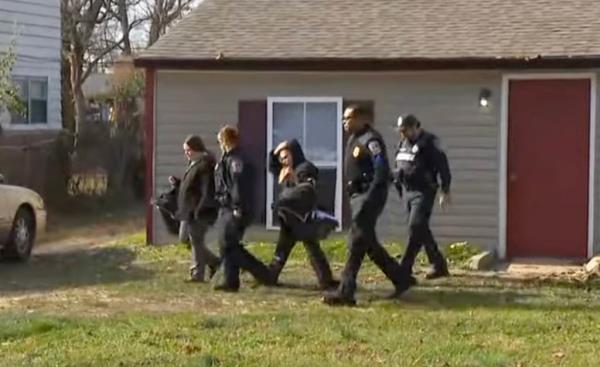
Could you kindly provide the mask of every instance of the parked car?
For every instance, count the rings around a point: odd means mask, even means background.
[[[7,259],[19,261],[25,261],[29,258],[37,238],[45,233],[46,221],[47,215],[43,199],[35,192],[29,189],[22,187],[10,185],[5,182],[4,178],[0,173],[0,257]]]

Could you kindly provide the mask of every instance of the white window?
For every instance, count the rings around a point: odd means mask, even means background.
[[[19,125],[32,124],[48,124],[48,82],[47,78],[33,77],[14,77],[13,82],[17,87],[20,99],[25,106],[23,114],[11,113],[11,124]]]
[[[343,173],[342,162],[342,97],[270,97],[268,101],[267,151],[268,153],[283,140],[297,139],[300,143],[307,159],[311,161],[319,168],[320,174],[318,190],[319,194],[319,208],[333,213],[340,223],[342,218],[342,177]],[[277,184],[270,173],[267,180],[267,228],[272,229],[276,228],[277,218],[274,217],[271,207],[277,192]]]

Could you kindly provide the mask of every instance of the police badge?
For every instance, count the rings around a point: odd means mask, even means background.
[[[353,151],[353,153],[352,153],[354,158],[358,158],[360,155],[361,150],[359,146],[356,146]]]
[[[412,148],[412,153],[415,154],[419,152],[419,146],[415,144]]]

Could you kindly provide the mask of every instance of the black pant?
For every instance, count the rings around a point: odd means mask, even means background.
[[[330,265],[325,255],[320,246],[319,240],[317,238],[303,241],[310,263],[317,277],[318,281],[321,286],[327,286],[332,283],[333,277]],[[273,259],[270,265],[271,270],[276,281],[284,267],[291,252],[298,239],[292,233],[291,229],[282,223],[280,230],[279,236]]]
[[[224,272],[224,286],[235,289],[239,288],[240,284],[240,269],[245,270],[252,274],[258,281],[267,284],[271,283],[272,278],[269,269],[244,248],[241,242],[248,222],[242,218],[237,218],[233,215],[233,211],[225,208],[220,210],[217,224],[218,230],[218,238],[220,253],[222,260]]]
[[[431,216],[436,195],[436,191],[426,192],[422,192],[408,191],[405,196],[407,204],[408,216],[408,242],[406,251],[401,260],[401,266],[403,271],[410,274],[412,271],[416,257],[422,246],[424,246],[429,262],[433,265],[436,270],[441,270],[447,267],[446,261],[441,253],[430,229],[429,222]]]
[[[348,244],[348,258],[344,268],[340,287],[338,291],[341,295],[347,298],[353,298],[356,290],[356,279],[363,260],[366,254],[373,261],[392,282],[395,287],[399,287],[408,280],[404,276],[399,265],[393,257],[391,257],[378,240],[375,231],[377,220],[383,208],[383,205],[375,205],[375,203],[369,203],[370,209],[365,211],[360,215],[353,215],[353,220],[349,231]],[[355,209],[352,201],[361,202],[361,197],[351,199],[351,203],[354,211]]]

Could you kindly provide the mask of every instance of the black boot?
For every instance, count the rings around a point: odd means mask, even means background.
[[[334,291],[326,294],[323,299],[324,303],[331,306],[349,306],[351,307],[356,306],[357,302],[354,298],[342,295],[338,291]]]
[[[408,276],[404,276],[400,281],[394,283],[395,289],[395,290],[390,294],[385,298],[389,299],[393,299],[398,298],[409,289],[417,284],[417,280],[411,275],[406,275]]]
[[[283,268],[283,264],[279,261],[280,260],[276,258],[271,261],[267,267],[268,267],[269,271],[271,274],[271,278],[274,284],[278,284],[278,280]]]
[[[214,291],[218,291],[225,292],[234,293],[239,291],[239,286],[237,287],[224,284],[217,284],[219,285],[215,285],[213,288]]]
[[[439,278],[451,276],[450,275],[447,265],[445,263],[442,265],[438,266],[434,266],[425,276],[426,279],[431,280]]]
[[[319,282],[319,288],[322,290],[334,290],[338,288],[340,284],[340,281],[335,279],[331,279],[325,282]]]

